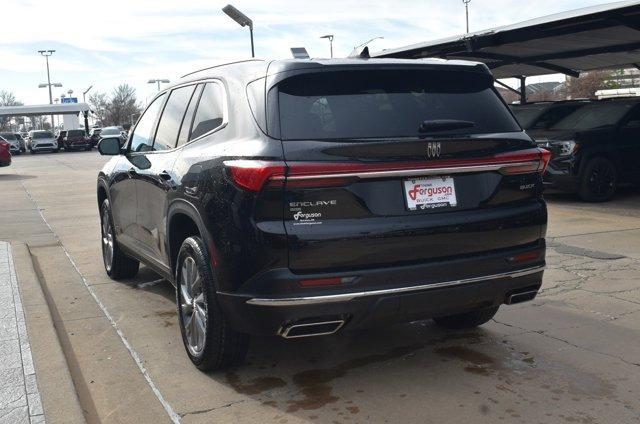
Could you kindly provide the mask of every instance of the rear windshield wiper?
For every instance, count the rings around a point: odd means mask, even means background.
[[[437,119],[435,120],[427,120],[423,121],[420,125],[419,130],[422,133],[428,132],[445,131],[457,129],[470,128],[475,126],[475,123],[471,121],[460,120],[444,119]]]

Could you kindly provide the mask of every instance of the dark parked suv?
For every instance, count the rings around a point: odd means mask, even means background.
[[[176,285],[178,314],[185,349],[198,369],[217,369],[240,361],[246,351],[249,334],[279,335],[285,338],[325,335],[344,330],[430,318],[447,328],[468,328],[490,321],[501,305],[533,299],[540,287],[545,263],[546,206],[542,196],[542,173],[550,156],[525,134],[493,87],[492,75],[483,64],[429,60],[345,60],[250,61],[210,68],[190,74],[152,99],[122,149],[116,137],[103,137],[98,147],[102,154],[117,155],[99,172],[97,194],[102,223],[102,247],[106,272],[114,279],[135,277],[140,260]]]
[[[513,112],[523,129],[527,131],[538,130],[544,130],[548,129],[555,124],[584,105],[589,104],[589,100],[567,100],[569,101],[537,102],[529,103],[521,105],[511,105]]]
[[[544,176],[544,182],[547,186],[578,193],[583,200],[596,202],[609,200],[614,196],[620,184],[629,183],[640,184],[640,167],[637,163],[640,159],[640,98],[623,98],[593,101],[575,111],[546,130],[530,130],[526,131],[543,147],[552,151],[552,158]]]

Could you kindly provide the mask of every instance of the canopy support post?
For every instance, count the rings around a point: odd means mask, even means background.
[[[522,76],[518,79],[520,79],[520,104],[523,105],[527,103],[526,82],[526,76]]]
[[[85,135],[89,135],[89,130],[88,115],[88,111],[83,111],[82,114],[83,112],[84,121]]]

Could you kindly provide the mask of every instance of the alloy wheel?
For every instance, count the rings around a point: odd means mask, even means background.
[[[606,198],[614,189],[615,183],[614,170],[606,163],[598,163],[593,169],[588,179],[589,187],[593,194],[594,194],[600,198]]]
[[[196,262],[191,256],[187,256],[183,262],[181,267],[179,280],[180,300],[180,312],[189,351],[192,355],[196,356],[200,354],[204,348],[207,328],[207,307],[202,278],[197,268]]]
[[[112,229],[109,215],[108,210],[106,207],[103,209],[102,220],[102,238],[103,258],[106,269],[110,271],[112,266],[114,253],[114,242]]]

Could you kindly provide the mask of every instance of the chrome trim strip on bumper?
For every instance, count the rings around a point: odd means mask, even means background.
[[[381,171],[374,171],[352,172],[325,174],[295,175],[287,176],[275,176],[273,180],[286,180],[290,181],[297,180],[324,179],[331,178],[356,177],[363,179],[370,178],[399,177],[424,176],[435,175],[444,175],[479,172],[493,172],[508,168],[527,166],[534,166],[539,164],[539,162],[533,161],[526,161],[524,162],[519,162],[495,164],[479,165],[449,167],[429,168],[421,168]]]
[[[434,289],[439,288],[450,287],[491,280],[505,278],[516,278],[544,271],[545,265],[540,266],[502,273],[484,276],[414,286],[385,289],[370,291],[363,291],[348,293],[324,295],[300,297],[278,298],[252,298],[247,300],[247,304],[265,306],[292,306],[344,302],[359,298],[373,296],[394,294],[398,294],[408,292]]]

